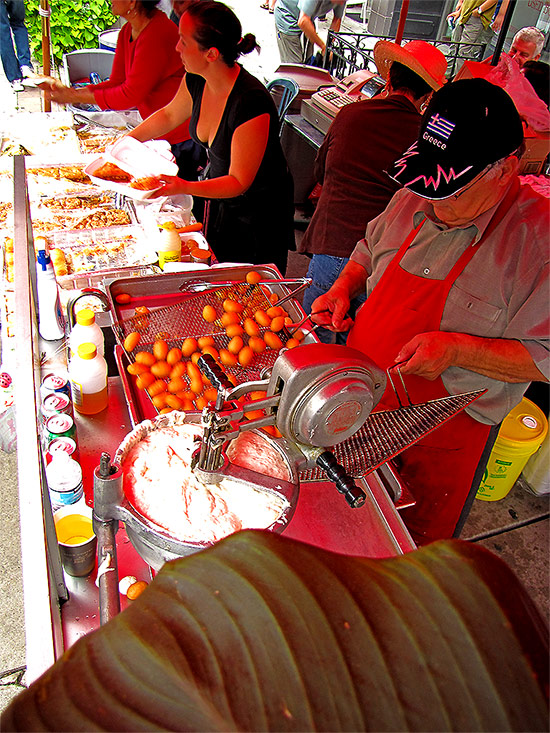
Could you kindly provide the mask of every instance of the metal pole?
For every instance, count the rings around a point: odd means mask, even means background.
[[[93,520],[94,528],[97,538],[99,599],[100,624],[103,625],[120,612],[120,601],[118,585],[118,572],[116,538],[118,527],[118,521],[111,516],[112,507],[120,503],[122,496],[122,472],[118,467],[111,465],[109,453],[102,453],[100,464],[94,471],[94,497]]]
[[[515,9],[516,4],[516,0],[509,0],[502,26],[498,37],[494,52],[491,59],[491,65],[495,65],[498,63],[505,39],[510,25],[511,19]]]
[[[50,13],[49,0],[40,0],[40,7],[39,12],[41,17],[42,31],[42,45],[43,67],[43,72],[45,76],[50,76],[51,69],[50,66]],[[48,94],[44,94],[44,112],[51,112],[51,101]]]
[[[403,0],[402,6],[400,11],[400,15],[395,40],[396,44],[401,45],[402,40],[404,31],[404,28],[408,12],[409,6],[409,0]]]

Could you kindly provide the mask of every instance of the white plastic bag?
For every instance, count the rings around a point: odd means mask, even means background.
[[[534,131],[542,132],[550,130],[550,113],[545,104],[537,95],[529,82],[523,75],[518,64],[507,54],[503,52],[498,63],[485,77],[486,80],[504,89],[513,100],[520,115]]]

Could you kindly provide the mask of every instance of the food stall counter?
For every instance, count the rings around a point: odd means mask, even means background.
[[[35,301],[35,265],[23,158],[18,157],[14,165],[16,335],[18,345],[16,383],[17,429],[19,440],[18,465],[20,492],[22,554],[28,677],[30,683],[41,674],[78,638],[99,626],[98,589],[95,584],[97,568],[87,577],[77,578],[66,575],[62,570],[45,475],[44,459],[39,438],[41,380],[48,368],[44,357],[60,348],[59,342],[43,342],[37,334]],[[362,483],[368,499],[361,508],[351,509],[333,485],[327,482],[303,483],[294,516],[285,531],[286,535],[336,552],[367,557],[387,557],[415,549],[412,541],[380,481],[373,474]],[[75,415],[79,460],[82,468],[85,499],[89,506],[93,501],[93,474],[104,450],[112,455],[133,426],[121,377],[110,377],[109,382],[109,408],[96,416]],[[131,575],[140,580],[151,581],[154,574],[133,548],[122,525],[116,535],[119,577]],[[121,596],[122,610],[129,601]]]

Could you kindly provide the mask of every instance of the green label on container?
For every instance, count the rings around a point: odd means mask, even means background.
[[[510,461],[505,461],[497,459],[496,458],[495,463],[499,465],[508,466],[512,465],[512,462]]]

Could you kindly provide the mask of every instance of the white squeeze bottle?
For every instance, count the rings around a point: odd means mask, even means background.
[[[72,329],[69,338],[69,347],[71,356],[76,353],[79,345],[85,343],[91,343],[95,344],[99,354],[104,355],[104,336],[102,331],[95,321],[95,313],[90,309],[86,308],[77,312],[76,317],[76,323]]]
[[[58,287],[50,257],[46,254],[45,250],[39,250],[36,263],[37,277],[38,317],[38,327],[41,337],[46,340],[57,340],[63,338],[65,334],[63,317],[60,304]]]
[[[77,412],[87,415],[95,414],[105,409],[108,404],[107,379],[107,364],[102,355],[98,353],[95,344],[88,343],[78,345],[77,352],[70,360],[68,371],[74,408]]]
[[[167,222],[161,226],[158,242],[158,249],[159,265],[163,271],[166,262],[179,262],[181,258],[181,240],[177,230],[176,225],[172,222]]]

